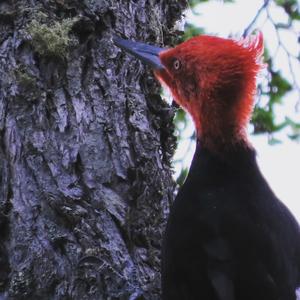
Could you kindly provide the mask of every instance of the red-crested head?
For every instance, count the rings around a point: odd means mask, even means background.
[[[212,148],[228,146],[236,143],[247,142],[245,128],[250,118],[254,102],[254,97],[256,90],[256,77],[262,65],[261,61],[263,50],[263,37],[260,32],[258,35],[239,40],[227,39],[204,35],[195,37],[173,48],[164,51],[159,54],[160,60],[164,68],[155,70],[156,77],[170,88],[176,102],[191,114],[195,124],[198,137],[204,146]]]

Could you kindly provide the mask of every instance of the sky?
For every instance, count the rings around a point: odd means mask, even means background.
[[[282,143],[270,146],[266,135],[251,135],[250,140],[256,149],[258,163],[264,176],[275,193],[278,197],[292,212],[300,223],[300,143],[290,141],[287,137],[287,131],[284,131],[275,136],[282,141]],[[263,0],[236,0],[235,3],[230,4],[215,0],[201,4],[196,8],[197,16],[190,11],[187,11],[185,20],[199,26],[204,27],[207,33],[225,37],[232,36],[237,37],[241,36],[244,30],[254,18],[258,10],[263,4]],[[264,38],[271,55],[275,54],[277,46],[277,40],[276,33],[271,23],[267,21],[266,15],[264,12],[257,20],[257,22],[253,29],[258,28],[263,32]],[[296,92],[289,94],[284,102],[284,105],[278,105],[275,111],[277,120],[282,120],[287,115],[291,117],[295,120],[300,120],[300,112],[295,111],[295,106],[299,96]],[[188,166],[192,158],[195,148],[194,144],[190,145],[189,139],[185,139],[179,146],[175,156],[175,160],[184,156],[184,165]],[[300,51],[300,47],[296,35],[289,33],[282,33],[280,36],[286,47],[295,55],[299,55]],[[275,67],[281,70],[283,75],[289,80],[292,80],[289,69],[286,54],[280,50],[277,54]],[[270,13],[273,18],[282,22],[286,22],[286,17],[284,11],[271,4]],[[193,130],[192,121],[184,133],[184,137],[189,137]],[[295,63],[293,65],[296,78],[300,78],[300,66]],[[179,165],[175,165],[175,177],[179,172]],[[300,32],[300,21],[295,30]],[[262,77],[257,80],[263,80]],[[250,126],[248,131],[251,132]]]

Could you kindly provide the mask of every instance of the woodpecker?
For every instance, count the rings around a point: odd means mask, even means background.
[[[114,37],[114,44],[153,67],[156,78],[170,89],[175,101],[191,115],[195,125],[197,136],[197,145],[188,176],[180,190],[171,208],[164,237],[162,253],[162,300],[296,300],[296,289],[300,284],[300,231],[298,223],[288,209],[274,194],[260,171],[256,161],[255,151],[247,138],[246,129],[253,108],[256,89],[256,78],[262,66],[263,46],[263,35],[259,34],[237,40],[204,35],[192,38],[173,48],[167,49]]]

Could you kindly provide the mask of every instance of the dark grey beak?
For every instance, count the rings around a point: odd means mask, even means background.
[[[114,36],[113,39],[114,44],[124,50],[128,52],[142,61],[150,65],[152,68],[157,69],[164,69],[164,66],[163,66],[159,57],[159,53],[167,49],[163,48],[161,48],[154,46],[148,45],[140,42],[136,42],[128,40],[125,40],[117,36]]]

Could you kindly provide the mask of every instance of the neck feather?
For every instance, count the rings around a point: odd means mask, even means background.
[[[253,149],[248,139],[246,129],[247,120],[245,118],[242,122],[238,117],[238,115],[235,111],[231,111],[226,108],[222,109],[222,107],[214,107],[210,104],[210,108],[206,110],[203,106],[198,108],[197,110],[193,110],[192,116],[194,121],[197,133],[197,137],[203,147],[217,153],[222,153],[225,151],[239,147],[247,149]]]
[[[223,149],[215,148],[210,148],[205,146],[202,141],[198,139],[196,149],[194,156],[194,161],[200,161],[204,160],[209,156],[211,163],[221,166],[222,164],[230,169],[242,169],[246,168],[247,169],[246,165],[251,164],[257,166],[256,161],[256,153],[255,149],[251,147],[251,145],[243,143],[235,144],[230,147],[222,148]]]

